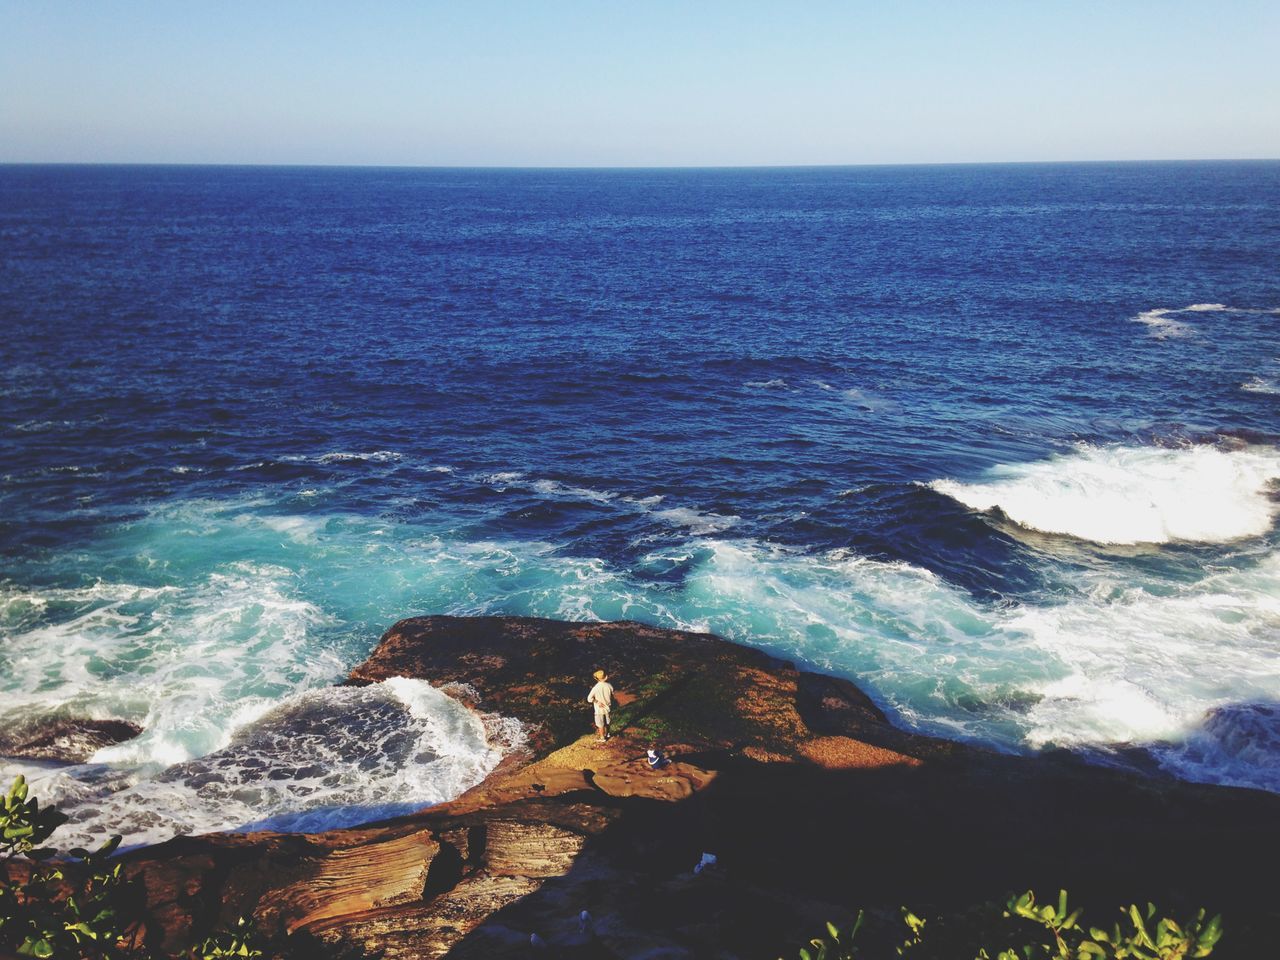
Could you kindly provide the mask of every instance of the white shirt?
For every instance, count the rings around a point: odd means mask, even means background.
[[[602,709],[607,710],[611,707],[613,692],[613,687],[607,682],[602,680],[596,683],[590,692],[587,698],[587,702],[591,703]]]

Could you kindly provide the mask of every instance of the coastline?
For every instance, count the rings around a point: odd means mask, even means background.
[[[320,834],[220,834],[180,838],[125,855],[128,872],[143,879],[155,929],[172,945],[251,913],[267,934],[287,933],[311,943],[316,957],[377,949],[388,957],[523,956],[534,932],[555,948],[583,956],[776,956],[789,952],[828,919],[842,923],[859,909],[894,911],[902,905],[955,913],[1029,887],[1050,892],[1064,886],[1088,907],[1154,900],[1166,908],[1222,910],[1228,934],[1217,955],[1243,957],[1280,912],[1249,880],[1280,856],[1280,795],[1146,778],[1086,764],[1067,755],[1011,756],[897,730],[857,687],[716,637],[622,622],[586,624],[524,618],[420,617],[397,622],[346,682],[360,686],[399,675],[425,680],[482,713],[518,719],[528,739],[480,783],[452,801],[394,820]],[[606,663],[619,694],[613,739],[597,746],[582,702],[584,676]],[[656,743],[672,757],[670,768],[648,770],[643,751]],[[719,858],[709,876],[692,873],[703,852]],[[595,920],[591,937],[578,933],[578,913],[587,908]]]

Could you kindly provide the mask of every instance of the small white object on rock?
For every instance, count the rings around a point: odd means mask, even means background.
[[[584,909],[579,916],[579,934],[587,934],[591,929],[592,919],[590,913]]]
[[[704,852],[699,863],[694,867],[694,875],[700,874],[706,868],[713,866],[717,863],[717,857],[713,854]]]

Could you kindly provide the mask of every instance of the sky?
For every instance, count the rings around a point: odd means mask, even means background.
[[[110,3],[0,0],[0,162],[102,162],[554,166],[691,166],[1234,158],[1280,158],[1280,3],[1275,0],[939,2],[896,0],[829,2],[559,2],[552,0],[333,3],[284,0]]]

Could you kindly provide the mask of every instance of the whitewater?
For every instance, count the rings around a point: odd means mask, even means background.
[[[490,729],[457,702],[417,681],[388,681],[386,692],[334,687],[379,627],[408,612],[533,615],[577,620],[629,619],[720,634],[861,682],[899,724],[1014,750],[1060,746],[1104,756],[1140,744],[1169,772],[1185,778],[1280,790],[1280,719],[1269,705],[1280,700],[1280,555],[1258,544],[1256,524],[1270,522],[1269,486],[1280,474],[1280,453],[1270,449],[1176,448],[1082,447],[1046,461],[993,468],[994,480],[967,485],[941,479],[928,486],[1035,538],[1043,533],[1112,545],[1183,538],[1238,543],[1222,564],[1191,580],[1157,572],[1120,581],[1104,569],[1059,570],[1060,584],[1035,602],[984,603],[919,565],[870,559],[843,548],[814,551],[734,537],[727,526],[688,508],[509,476],[476,476],[472,483],[609,507],[670,533],[672,511],[680,517],[678,541],[643,554],[631,573],[596,557],[570,556],[547,543],[467,541],[422,526],[337,514],[288,512],[289,503],[189,501],[154,510],[95,549],[145,558],[148,570],[182,570],[182,586],[100,581],[80,590],[8,591],[0,597],[0,615],[7,626],[5,704],[8,712],[132,719],[146,729],[139,738],[100,750],[86,766],[55,770],[9,761],[0,773],[21,772],[81,816],[80,840],[113,823],[136,842],[213,829],[342,825],[439,802],[477,782],[522,735],[491,717]]]

